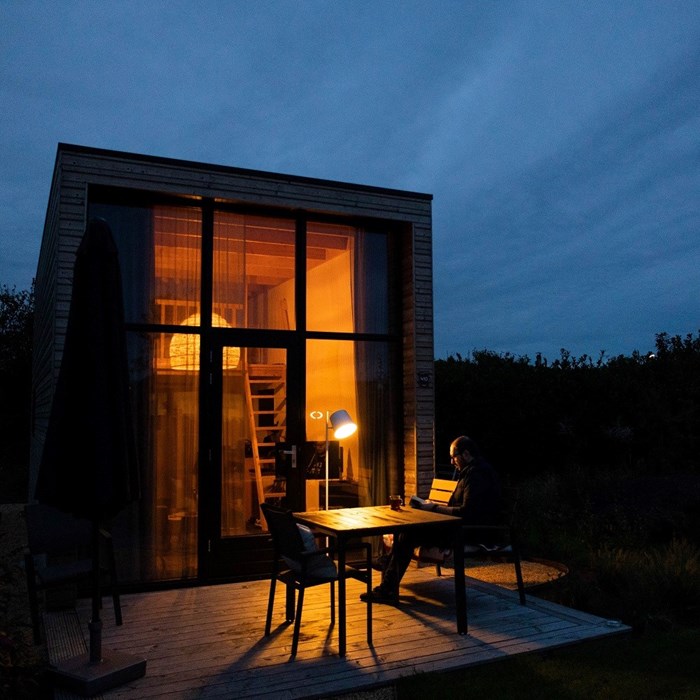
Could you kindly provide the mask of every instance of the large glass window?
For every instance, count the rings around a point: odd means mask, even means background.
[[[400,383],[397,373],[397,356],[392,344],[384,342],[330,340],[311,340],[307,342],[306,393],[306,429],[307,439],[320,442],[325,441],[326,415],[340,409],[347,410],[358,425],[357,432],[341,442],[342,462],[337,475],[343,481],[357,485],[359,505],[386,504],[390,491],[398,492],[399,437]]]
[[[127,548],[119,548],[119,571],[124,580],[173,580],[191,578],[197,575],[198,483],[199,412],[198,408],[199,374],[197,370],[179,371],[160,368],[156,349],[168,344],[168,334],[128,333],[130,374],[141,479],[141,498],[116,520],[117,531],[126,525],[124,537],[114,535],[117,542],[129,541]],[[137,532],[140,542],[135,542],[133,538]]]
[[[140,206],[120,203],[92,203],[89,215],[104,218],[110,226],[119,251],[127,323],[182,326],[183,333],[129,333],[130,372],[137,430],[142,491],[141,500],[128,509],[116,525],[130,523],[123,536],[131,545],[120,548],[120,571],[125,580],[173,580],[197,576],[199,405],[199,347],[202,217],[199,208],[164,206]]]
[[[307,328],[313,331],[368,333],[388,334],[396,331],[395,296],[391,293],[393,288],[390,264],[390,236],[385,232],[375,232],[344,225],[309,222],[307,229]]]
[[[226,323],[219,324],[239,328],[258,328],[291,330],[295,328],[294,296],[295,292],[295,224],[294,220],[216,212],[214,224],[213,312]]]
[[[278,473],[279,464],[276,455],[277,445],[285,440],[287,402],[286,381],[287,360],[285,350],[280,348],[259,348],[247,347],[241,349],[240,370],[226,370],[225,365],[222,375],[221,458],[221,537],[260,533],[262,521],[259,503],[267,501],[279,502],[286,494],[285,474]]]
[[[94,203],[90,207],[90,215],[105,219],[110,227],[119,251],[123,283],[126,321],[132,323],[199,325],[200,300],[202,216],[199,208],[167,206],[141,206],[128,204]],[[167,347],[159,348],[159,360],[167,363]]]

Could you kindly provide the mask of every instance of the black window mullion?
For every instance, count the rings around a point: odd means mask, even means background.
[[[211,327],[211,317],[213,293],[213,242],[214,208],[212,200],[204,200],[202,207],[201,264],[200,312],[200,334],[199,431],[199,476],[200,504],[219,503],[221,495],[220,460],[218,458],[220,446],[216,444],[215,437],[219,434],[221,409],[216,397],[220,394],[220,376],[213,377],[214,367],[212,362],[213,342]],[[210,542],[217,537],[220,530],[220,508],[207,508],[199,512],[198,549],[200,576],[207,577],[210,565],[209,554],[211,550]]]
[[[296,331],[306,332],[306,269],[306,263],[307,243],[306,236],[307,224],[305,216],[299,215],[296,220],[295,263],[295,305]]]

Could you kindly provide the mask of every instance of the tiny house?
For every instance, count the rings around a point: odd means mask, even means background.
[[[138,585],[225,580],[257,576],[267,571],[268,545],[259,503],[272,499],[297,510],[317,508],[388,503],[389,494],[424,492],[433,477],[434,460],[433,337],[431,195],[77,146],[59,143],[37,270],[32,443],[29,495],[31,501],[61,359],[70,301],[74,258],[88,221],[95,216],[108,222],[119,251],[142,496],[115,519],[113,527],[121,579]],[[340,441],[329,435],[329,416],[342,408],[359,427],[354,434]]]

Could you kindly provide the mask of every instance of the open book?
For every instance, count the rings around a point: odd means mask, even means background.
[[[410,506],[416,508],[422,508],[428,501],[414,494],[410,497],[409,504]]]

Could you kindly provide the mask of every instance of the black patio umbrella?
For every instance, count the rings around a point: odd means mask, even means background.
[[[139,476],[129,397],[128,368],[121,277],[117,249],[106,221],[94,219],[90,221],[76,255],[71,303],[62,360],[36,486],[36,497],[39,502],[93,522],[93,593],[89,664],[109,666],[102,657],[99,576],[99,529],[129,503],[139,498]]]

